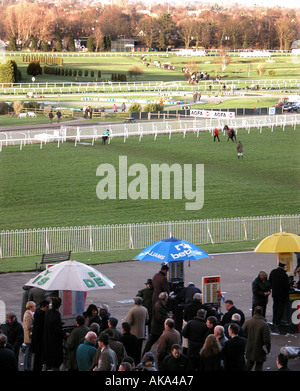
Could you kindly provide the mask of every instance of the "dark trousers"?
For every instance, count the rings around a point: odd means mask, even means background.
[[[151,334],[146,343],[143,353],[143,356],[147,351],[148,353],[151,349],[151,348],[158,339],[159,339],[160,335],[152,334]]]
[[[279,298],[273,298],[273,324],[278,325],[282,321],[287,301],[286,297],[281,297]]]
[[[263,369],[263,362],[260,362],[256,361],[256,362],[251,360],[247,360],[247,365],[246,363],[247,371],[251,371],[254,365],[255,365],[255,366],[254,370],[257,371],[262,371]]]

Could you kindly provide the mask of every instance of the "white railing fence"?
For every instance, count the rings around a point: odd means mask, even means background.
[[[218,118],[200,119],[178,119],[174,121],[148,121],[133,123],[126,123],[86,126],[61,126],[60,129],[48,129],[0,132],[0,153],[3,147],[11,145],[19,145],[21,149],[28,144],[39,143],[41,148],[49,142],[57,142],[58,146],[65,141],[74,141],[75,145],[84,140],[90,140],[92,144],[97,140],[101,138],[106,129],[110,129],[110,142],[117,137],[123,137],[125,143],[129,136],[138,136],[140,141],[143,136],[150,135],[154,136],[154,140],[159,134],[168,134],[170,138],[174,133],[182,133],[184,138],[186,132],[195,132],[198,137],[200,131],[208,131],[213,133],[214,128],[223,129],[226,123],[230,127],[235,129],[236,133],[244,128],[249,134],[252,130],[262,132],[264,128],[268,129],[272,132],[275,127],[281,127],[284,131],[286,126],[291,126],[295,129],[300,123],[300,114],[283,114],[285,115],[251,116],[247,116],[235,117],[231,119]]]
[[[0,232],[0,258],[30,256],[70,250],[74,253],[126,250],[131,249],[142,249],[155,242],[168,237],[175,237],[189,241],[197,245],[213,244],[230,242],[253,241],[261,240],[265,237],[277,232],[283,232],[300,233],[300,215],[279,215],[277,216],[241,217],[236,218],[178,221],[172,221],[115,225],[72,227],[60,227],[6,231]]]
[[[265,90],[292,89],[297,91],[300,87],[300,78],[295,78],[272,79],[249,79],[243,80],[235,79],[225,80],[203,79],[198,83],[189,83],[183,80],[173,81],[134,81],[120,82],[100,81],[78,82],[46,82],[12,83],[0,83],[0,93],[6,95],[17,95],[36,94],[40,95],[67,94],[84,94],[85,98],[81,99],[93,101],[102,100],[98,94],[116,94],[120,93],[133,94],[141,93],[144,95],[157,95],[157,93],[171,92],[174,94],[185,95],[185,93],[191,93],[195,91],[218,92],[227,92],[232,94],[234,91]]]

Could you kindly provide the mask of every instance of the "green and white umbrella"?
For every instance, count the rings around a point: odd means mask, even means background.
[[[72,260],[62,262],[51,267],[40,273],[25,284],[25,285],[40,288],[47,291],[62,290],[82,291],[87,292],[92,290],[109,289],[113,289],[115,284],[99,271],[90,266],[73,260]]]

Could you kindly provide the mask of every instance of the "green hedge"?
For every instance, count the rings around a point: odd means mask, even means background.
[[[76,76],[82,77],[84,74],[84,78],[89,76],[93,78],[95,75],[95,71],[91,70],[90,72],[87,70],[82,71],[81,69],[77,70],[78,69],[65,69],[61,68],[44,66],[44,73],[46,74],[60,76],[67,76],[78,77]],[[97,77],[101,79],[101,72],[100,69],[97,73]]]
[[[22,55],[22,62],[27,63],[29,63],[33,61],[38,61],[42,64],[53,65],[57,65],[62,66],[63,64],[63,57],[57,57],[44,55],[30,54],[26,54]]]

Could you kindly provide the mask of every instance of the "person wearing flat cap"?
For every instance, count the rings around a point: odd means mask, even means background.
[[[285,308],[287,304],[289,295],[290,285],[288,276],[285,270],[285,263],[278,263],[278,267],[272,270],[270,274],[269,279],[271,286],[273,302],[273,325],[279,325],[283,319]]]
[[[271,292],[271,287],[270,283],[268,279],[268,274],[264,271],[260,271],[255,279],[253,280],[252,285],[252,317],[254,314],[254,310],[256,306],[258,306],[262,307],[263,311],[263,316],[266,317],[266,309],[268,301],[268,298]]]

